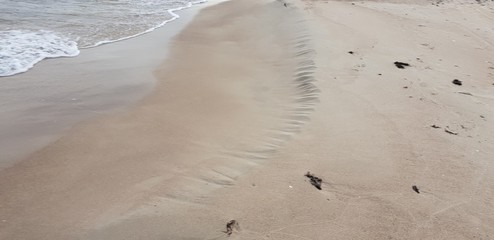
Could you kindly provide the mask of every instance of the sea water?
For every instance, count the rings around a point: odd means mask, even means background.
[[[175,12],[203,1],[175,0],[0,0],[0,77],[13,75],[24,72],[33,67],[38,62],[46,58],[65,57],[73,57],[79,55],[79,49],[93,47],[138,36],[145,33],[150,32],[179,17]]]

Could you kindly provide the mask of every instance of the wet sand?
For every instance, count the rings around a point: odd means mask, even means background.
[[[295,1],[246,0],[234,0],[203,9],[190,25],[172,40],[170,56],[155,73],[158,81],[152,93],[131,109],[99,118],[77,126],[55,143],[0,173],[0,193],[1,239],[403,239],[490,239],[494,234],[494,186],[492,158],[494,151],[493,107],[494,95],[494,40],[491,29],[494,23],[492,4],[464,4],[458,1],[435,5],[423,1],[400,4],[383,2]],[[314,187],[305,175],[308,171],[322,180],[321,190]],[[237,223],[228,236],[226,225],[233,218]],[[394,61],[409,63],[409,67],[398,69]],[[451,83],[455,78],[463,81],[461,86]]]
[[[74,125],[82,121],[106,114],[127,109],[152,91],[156,80],[153,75],[153,71],[160,66],[168,55],[168,48],[169,40],[183,29],[203,7],[215,4],[219,0],[214,0],[204,4],[199,4],[183,11],[179,11],[180,16],[178,20],[170,22],[164,27],[138,37],[94,48],[82,49],[79,56],[72,58],[64,58],[46,59],[37,64],[26,73],[1,78],[0,100],[0,169],[6,168],[60,138]]]

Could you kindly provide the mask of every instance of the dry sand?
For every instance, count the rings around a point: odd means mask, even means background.
[[[422,1],[402,3],[380,2],[290,1],[256,0],[232,0],[203,10],[188,27],[173,40],[170,57],[155,74],[160,79],[153,93],[130,111],[100,118],[78,126],[55,143],[0,173],[0,239],[363,239],[492,239],[494,235],[494,172],[492,160],[494,153],[494,75],[493,3],[467,4],[455,0],[435,5]],[[304,174],[308,171],[323,179],[322,190],[313,188]],[[230,236],[224,233],[226,223],[234,218],[238,224]],[[410,66],[400,70],[392,64],[396,61],[407,62]],[[463,86],[452,85],[453,79],[462,80]],[[416,185],[420,194],[411,188]]]

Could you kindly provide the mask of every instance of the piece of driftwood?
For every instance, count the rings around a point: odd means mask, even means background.
[[[309,172],[308,171],[305,175],[306,177],[310,179],[310,183],[319,190],[322,190],[322,186],[321,188],[322,183],[322,179],[316,176],[315,176]]]
[[[445,129],[445,132],[449,134],[455,135],[459,135],[458,134],[457,132],[454,132],[448,129]]]
[[[466,92],[457,92],[457,93],[466,95],[473,96],[473,94]]]

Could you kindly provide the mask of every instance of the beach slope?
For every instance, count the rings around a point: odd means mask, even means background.
[[[202,10],[190,25],[172,40],[170,56],[155,73],[158,82],[153,92],[129,111],[99,118],[77,126],[55,143],[0,173],[0,217],[0,239],[345,239],[490,239],[494,234],[494,170],[492,160],[494,153],[494,64],[493,7],[491,3],[475,4],[453,1],[435,4],[426,1],[386,2],[232,0]]]

